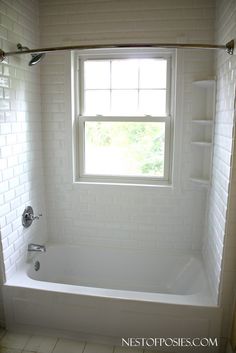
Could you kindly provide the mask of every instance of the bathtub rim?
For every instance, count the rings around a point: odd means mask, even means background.
[[[56,327],[54,325],[48,325],[48,320],[50,321],[51,315],[48,319],[43,318],[44,323],[37,321],[42,320],[41,313],[45,311],[45,306],[49,305],[46,309],[46,316],[51,309],[51,301],[59,306],[57,311],[61,311],[60,305],[63,302],[65,306],[71,305],[71,299],[74,305],[78,306],[83,305],[83,308],[90,308],[91,305],[96,311],[102,309],[102,318],[104,315],[103,308],[112,309],[112,313],[119,315],[122,311],[122,316],[134,313],[141,317],[136,321],[138,326],[142,325],[142,318],[146,320],[147,314],[150,318],[155,316],[156,318],[168,314],[170,322],[170,329],[174,330],[179,326],[172,323],[173,317],[179,320],[180,327],[184,326],[182,319],[197,322],[196,327],[197,331],[201,326],[202,322],[207,321],[208,322],[205,333],[200,328],[200,332],[194,335],[194,337],[220,337],[220,322],[222,313],[220,306],[212,307],[172,304],[155,303],[147,302],[115,300],[115,304],[113,300],[99,297],[78,296],[70,293],[64,294],[60,293],[55,295],[44,290],[30,289],[11,286],[6,286],[2,289],[5,300],[4,306],[7,318],[7,327],[17,332],[22,333],[37,332],[43,335],[52,335],[56,337],[62,335],[67,339],[76,339],[89,341],[104,344],[120,345],[120,337],[127,337],[127,334],[120,335],[115,331],[111,333],[103,332],[95,332],[92,330],[87,331],[79,327],[75,330],[76,325],[70,323],[65,327]],[[25,304],[25,300],[39,301],[42,306],[39,317],[35,318],[35,313],[31,311],[30,318],[25,319],[25,314],[24,310],[16,316],[17,306],[17,302],[15,307],[14,300],[20,300]],[[168,337],[185,337],[185,330],[182,335],[177,334],[172,332]],[[156,337],[156,326],[154,326],[155,332],[150,336],[149,332],[143,335],[145,337]],[[130,334],[129,337],[141,337],[136,335]],[[70,315],[77,317],[77,314],[70,313]],[[22,302],[18,307],[22,309]],[[175,346],[173,353],[177,353]],[[212,352],[216,353],[215,346]],[[126,327],[126,319],[123,325]],[[57,321],[60,322],[65,319]],[[163,324],[161,318],[161,325]]]

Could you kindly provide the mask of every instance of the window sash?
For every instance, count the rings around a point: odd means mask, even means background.
[[[157,181],[160,183],[166,184],[168,182],[170,171],[170,162],[169,158],[170,154],[170,130],[171,121],[170,117],[158,117],[160,118],[145,117],[145,119],[139,116],[135,117],[118,117],[98,116],[84,117],[80,116],[77,120],[77,127],[79,134],[78,152],[79,158],[79,172],[78,176],[81,181],[114,182],[140,183],[147,184]],[[93,175],[85,173],[85,121],[92,121],[97,122],[101,121],[114,122],[114,121],[119,122],[165,122],[165,142],[164,165],[164,173],[163,177],[143,175],[141,176],[116,175],[118,176],[103,174]]]
[[[77,111],[79,116],[85,116],[84,114],[85,108],[84,104],[85,100],[85,96],[84,91],[85,93],[84,72],[84,62],[87,60],[99,60],[128,59],[133,57],[122,56],[113,56],[109,57],[103,56],[85,57],[81,56],[78,62],[79,66],[78,78],[79,88],[77,99],[79,99],[79,103],[77,107]],[[149,55],[142,58],[158,59],[163,59],[167,61],[167,66],[166,97],[166,117],[170,116],[172,112],[171,102],[171,55],[162,56],[164,55],[154,55],[149,57]],[[115,115],[109,115],[111,114],[105,116],[115,117]],[[110,88],[109,91],[116,90]],[[120,89],[120,91],[125,91],[125,89]],[[146,117],[146,115],[142,115],[138,115],[141,116]],[[156,115],[152,115],[150,116],[157,117]],[[130,117],[135,115],[129,115]],[[141,59],[142,57],[137,57]],[[144,90],[146,89],[141,89]]]

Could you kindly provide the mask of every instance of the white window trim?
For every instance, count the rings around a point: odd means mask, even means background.
[[[173,131],[175,111],[174,110],[174,92],[175,84],[174,80],[175,74],[174,70],[175,64],[175,51],[170,50],[150,49],[145,50],[141,49],[125,49],[119,50],[114,49],[110,50],[100,50],[96,53],[89,51],[78,52],[75,56],[74,68],[75,78],[74,82],[75,102],[74,140],[74,182],[119,184],[138,185],[171,185],[172,181],[172,162],[173,139],[174,131]],[[80,85],[83,87],[83,74],[80,62],[90,58],[91,59],[144,58],[162,58],[168,60],[167,83],[167,116],[163,117],[145,116],[85,116],[81,115],[83,101],[83,90]],[[136,121],[165,122],[165,150],[164,173],[164,177],[138,176],[91,175],[83,173],[84,163],[84,125],[85,121]]]

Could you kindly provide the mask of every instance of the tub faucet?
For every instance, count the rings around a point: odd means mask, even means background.
[[[28,252],[46,252],[46,248],[45,245],[42,245],[30,243],[29,245],[28,243]]]

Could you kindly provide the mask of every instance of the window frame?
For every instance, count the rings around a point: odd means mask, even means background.
[[[75,64],[75,72],[76,70],[75,80],[75,144],[76,142],[74,159],[75,163],[74,174],[76,182],[128,184],[167,185],[171,184],[172,174],[172,154],[173,136],[174,114],[173,104],[174,98],[174,66],[175,56],[173,50],[149,49],[138,48],[136,49],[122,49],[87,51],[77,52]],[[86,116],[82,114],[84,101],[84,61],[91,59],[91,60],[133,59],[148,58],[163,59],[167,60],[166,110],[166,116],[153,116],[149,115],[129,116],[100,115],[92,116]],[[103,175],[85,174],[85,130],[84,126],[86,121],[102,121],[153,122],[165,122],[165,142],[164,165],[164,173],[163,177],[149,176],[145,176]]]

